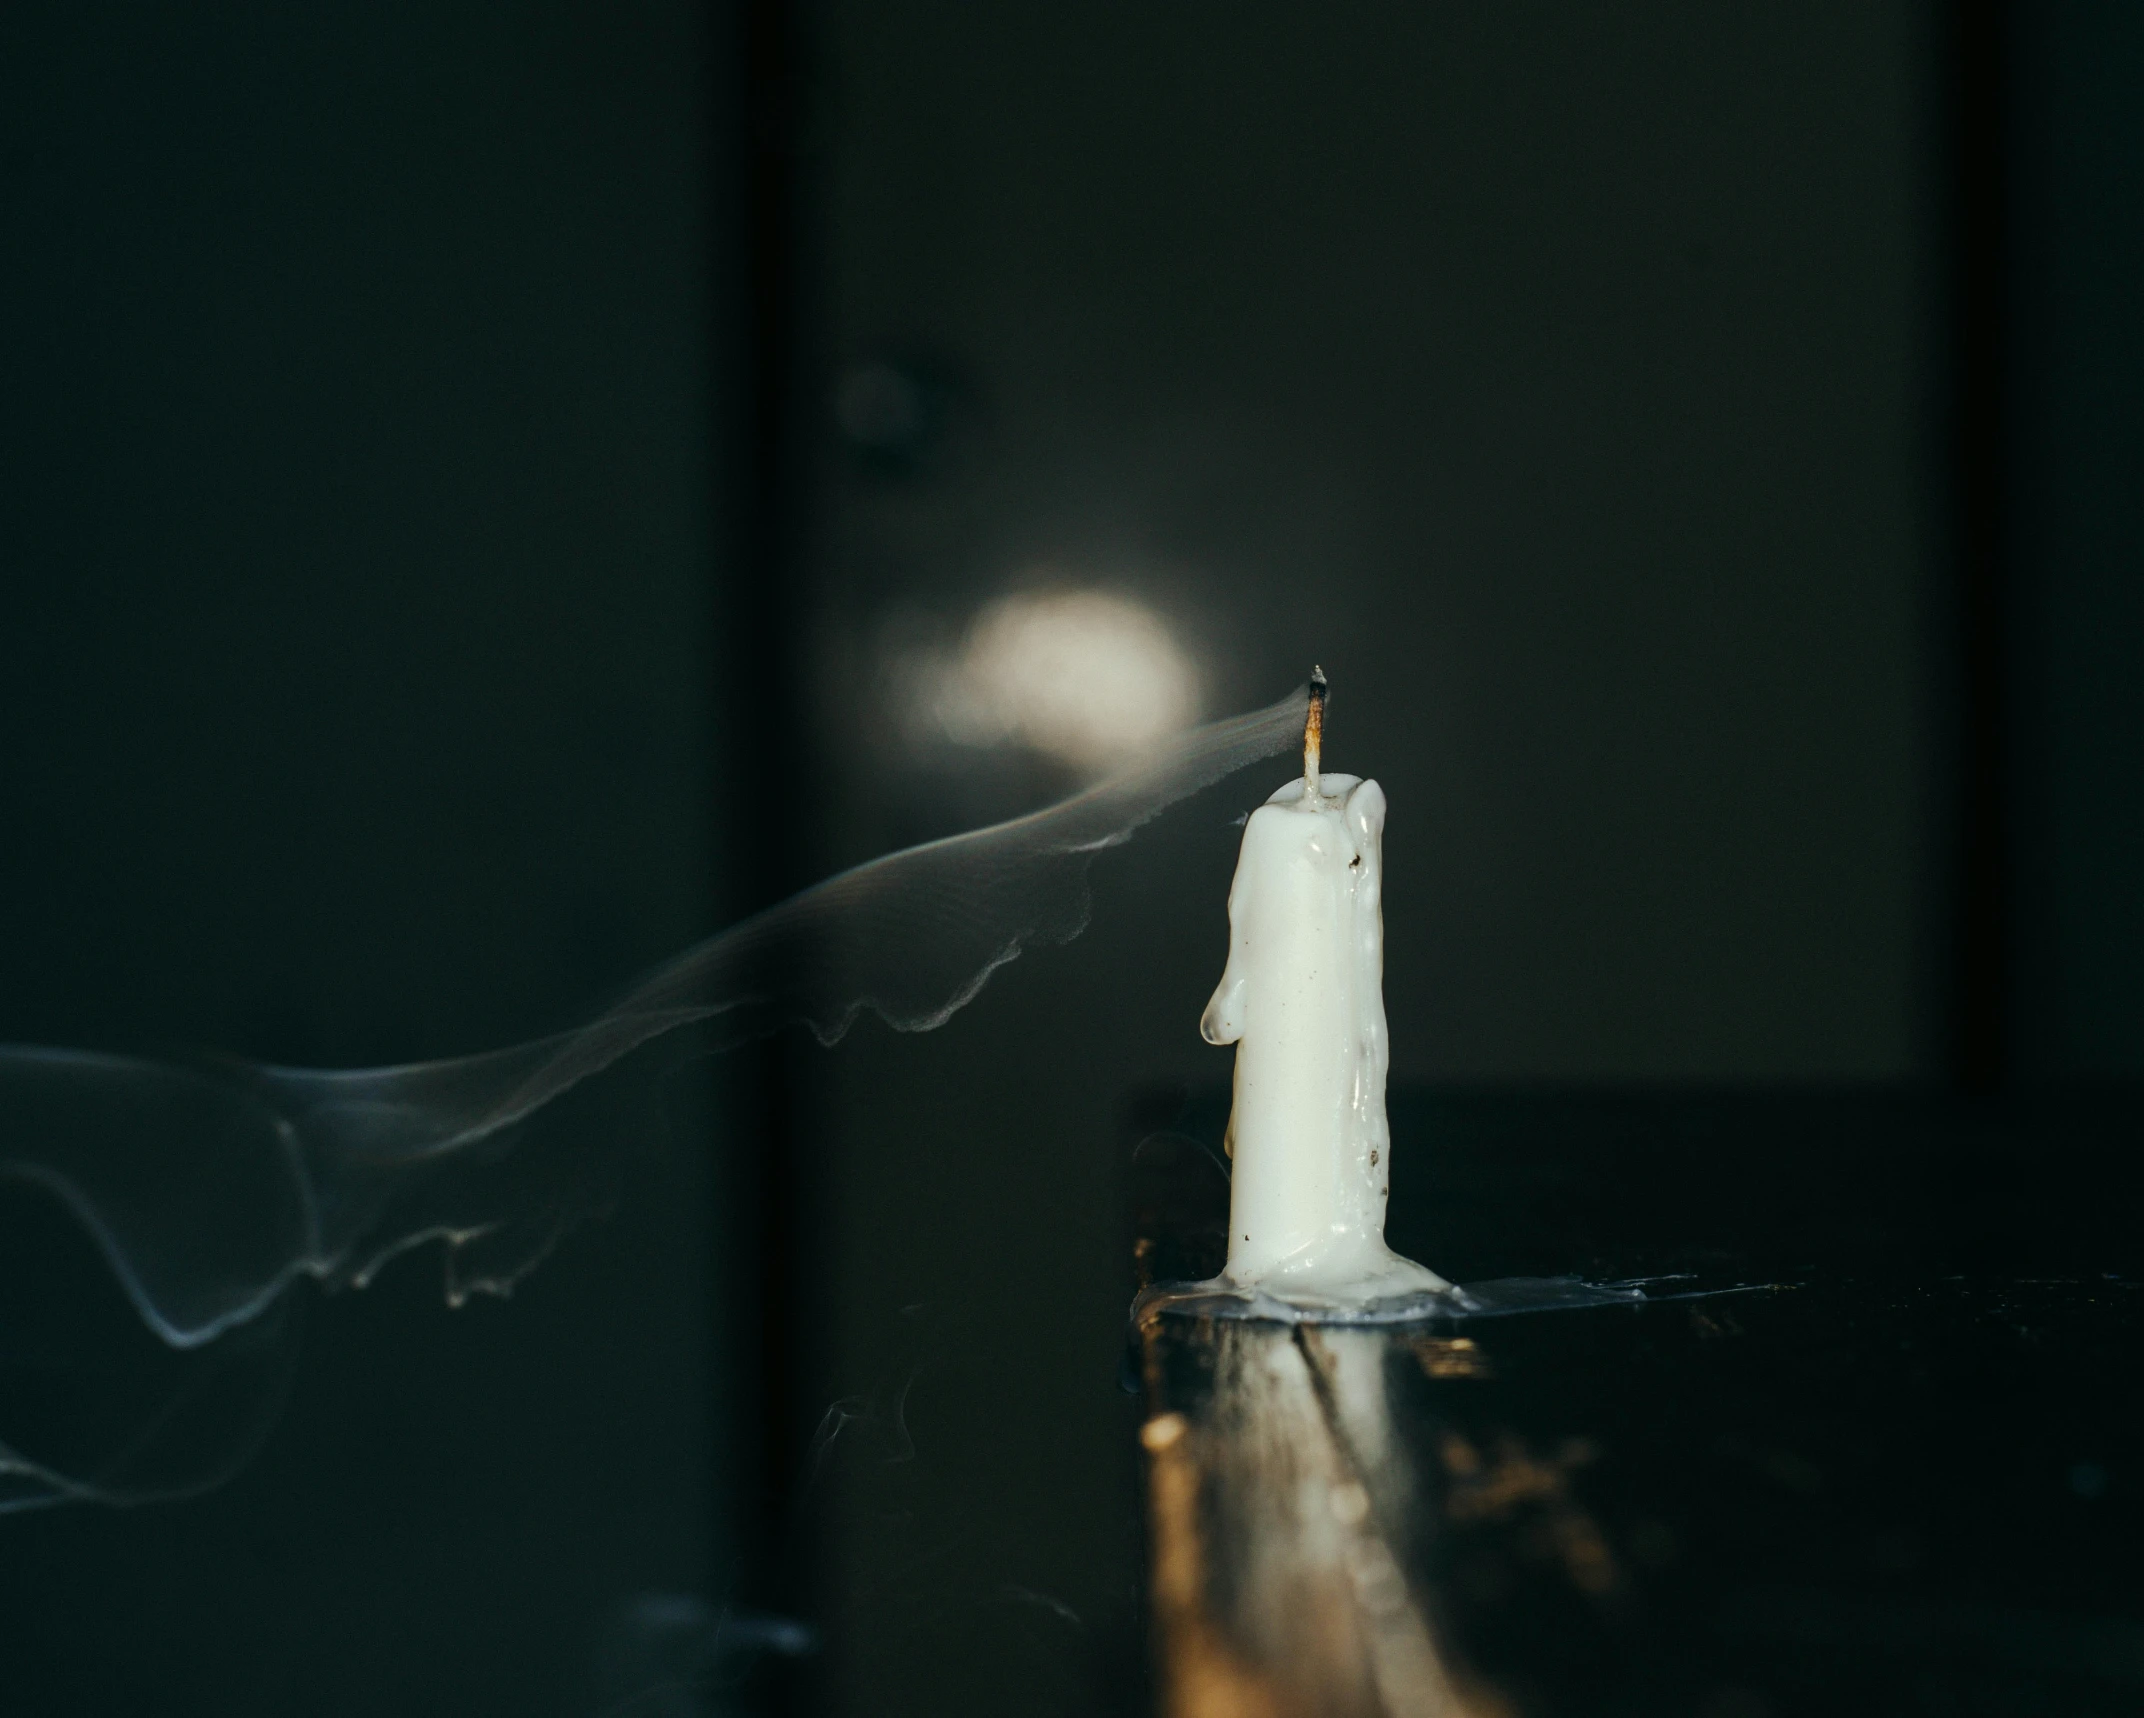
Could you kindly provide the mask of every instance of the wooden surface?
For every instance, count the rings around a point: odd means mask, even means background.
[[[1394,1245],[1465,1282],[1542,1271],[1653,1281],[1643,1304],[1539,1311],[1377,1331],[1149,1316],[1138,1330],[1148,1502],[1151,1641],[1158,1709],[1172,1717],[1437,1713],[1544,1718],[1838,1718],[1839,1713],[2131,1716],[2144,1701],[2144,1315],[2144,1093],[1975,1107],[1896,1094],[1678,1098],[1395,1094]],[[1221,1095],[1133,1154],[1131,1250],[1142,1282],[1199,1280],[1220,1266],[1226,1210]]]
[[[1482,1714],[1501,1713],[1502,1704],[1455,1669],[1420,1569],[1420,1548],[1442,1506],[1442,1477],[1422,1459],[1419,1418],[1396,1419],[1389,1373],[1412,1368],[1425,1377],[1460,1377],[1476,1367],[1479,1350],[1465,1338],[1163,1316],[1150,1321],[1144,1340],[1148,1395],[1156,1407],[1141,1436],[1149,1458],[1153,1599],[1161,1643],[1162,1707],[1173,1718]]]
[[[2144,1595],[2133,1554],[2144,1519],[2144,1282],[2100,1276],[1922,1282],[1802,1281],[1753,1292],[1374,1332],[1161,1316],[1142,1330],[1156,1709],[1172,1718],[1352,1718],[1372,1714],[1531,1718],[1770,1718],[1846,1712],[2130,1715],[2144,1702]]]

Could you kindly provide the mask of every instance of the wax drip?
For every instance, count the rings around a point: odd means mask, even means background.
[[[1640,1283],[1593,1283],[1574,1277],[1498,1279],[1431,1290],[1409,1290],[1379,1297],[1326,1299],[1298,1292],[1284,1299],[1257,1286],[1238,1286],[1221,1279],[1192,1283],[1157,1283],[1136,1296],[1130,1318],[1135,1329],[1161,1316],[1271,1321],[1290,1324],[1375,1326],[1449,1322],[1536,1312],[1639,1305],[1650,1299]]]

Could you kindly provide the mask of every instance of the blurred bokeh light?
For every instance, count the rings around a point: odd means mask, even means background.
[[[983,607],[954,646],[925,642],[893,646],[885,666],[888,687],[905,742],[926,756],[945,747],[1025,748],[1090,777],[1102,776],[1200,717],[1201,671],[1160,615],[1135,600],[1099,588],[1061,587],[1008,593]]]

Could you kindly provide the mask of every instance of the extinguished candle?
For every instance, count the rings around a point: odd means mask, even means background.
[[[1387,801],[1376,781],[1321,771],[1326,679],[1314,673],[1301,779],[1284,786],[1248,817],[1228,903],[1231,937],[1227,966],[1200,1025],[1207,1042],[1237,1046],[1228,1147],[1233,1162],[1227,1282],[1303,1305],[1345,1307],[1448,1288],[1438,1275],[1390,1251],[1383,1234],[1392,1163],[1385,1100],[1388,1048],[1382,986],[1381,846]]]

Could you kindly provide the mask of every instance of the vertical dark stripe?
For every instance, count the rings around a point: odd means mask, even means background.
[[[717,760],[716,794],[733,793],[740,774],[762,779],[797,769],[804,721],[797,690],[801,611],[797,591],[808,484],[808,310],[805,203],[806,14],[799,0],[719,0],[715,24],[726,33],[732,74],[718,90],[713,123],[734,145],[734,192],[716,237],[718,272],[731,283],[720,309],[729,333],[718,369],[728,465],[717,488],[729,528],[717,666],[729,752]],[[795,1507],[807,1411],[809,1224],[803,1204],[791,1045],[785,1035],[736,1052],[725,1069],[731,1160],[724,1175],[727,1313],[735,1387],[749,1398],[732,1413],[738,1566],[727,1596],[744,1607],[810,1611],[811,1570]],[[736,917],[775,902],[803,885],[808,858],[794,841],[747,840],[733,844],[728,909]],[[805,1696],[777,1665],[754,1676],[753,1709],[795,1710]]]
[[[2002,1082],[2007,1054],[2005,1023],[2008,941],[2006,837],[2006,493],[2005,382],[2007,309],[2006,126],[2006,8],[2001,0],[1954,0],[1951,49],[1953,408],[1952,471],[1956,570],[1959,721],[1954,1011],[1951,1050],[1954,1078],[1967,1091],[1990,1092]]]

